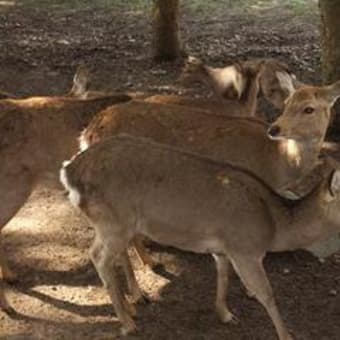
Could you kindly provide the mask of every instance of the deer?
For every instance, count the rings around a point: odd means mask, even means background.
[[[251,69],[246,69],[239,66],[240,76],[242,70],[242,76],[247,76],[247,86],[241,90],[245,93],[240,93],[242,99],[239,101],[235,99],[229,101],[235,105],[233,106],[229,106],[229,111],[231,115],[240,113],[243,110],[255,110],[257,101],[257,95],[259,88],[259,78],[263,68],[263,63],[259,63],[257,66]],[[136,94],[134,93],[130,95],[147,103],[154,103],[158,106],[162,105],[167,111],[169,104],[170,104],[174,110],[178,104],[182,112],[185,109],[194,109],[198,107],[202,110],[203,106],[207,114],[215,110],[221,111],[218,105],[212,106],[210,101],[202,99],[201,100],[172,95],[161,95],[151,96]],[[90,75],[88,70],[85,66],[81,66],[80,68],[82,72],[77,72],[73,80],[74,85],[68,94],[69,96],[81,98],[88,98],[94,95],[102,94],[102,92],[94,91],[89,91]],[[153,269],[156,265],[155,261],[152,259],[143,245],[142,238],[136,238],[132,244],[141,263]],[[84,137],[85,135],[85,131],[80,138],[80,149],[86,148],[89,143]],[[230,76],[230,86],[233,86],[234,82],[234,76],[231,72]],[[136,295],[133,290],[131,294]]]
[[[0,100],[0,157],[2,164],[0,171],[0,195],[3,199],[0,210],[0,232],[27,200],[39,180],[47,174],[53,176],[57,181],[60,164],[64,159],[73,155],[78,149],[77,138],[82,130],[97,112],[109,106],[130,100],[131,96],[121,93],[103,95],[86,99],[74,98],[70,95],[45,97],[31,97],[23,99],[14,99],[10,98]],[[15,281],[17,275],[9,268],[5,253],[1,246],[1,232],[0,235],[0,278],[9,282]],[[0,307],[9,312],[10,307],[5,298],[2,286],[0,284]],[[83,77],[78,72],[76,78]]]
[[[248,116],[260,116],[260,113],[256,114],[257,95],[259,91],[259,80],[265,68],[265,63],[261,62],[254,67],[249,67],[241,63],[236,63],[218,71],[213,69],[218,77],[219,82],[214,88],[217,94],[216,98],[211,99],[205,98],[193,98],[189,97],[172,95],[168,96],[160,95],[153,96],[143,99],[147,102],[189,106],[207,110],[208,111],[227,115]],[[181,81],[185,82],[184,71],[181,77]]]
[[[220,68],[215,68],[208,65],[198,58],[190,56],[186,61],[179,79],[180,82],[186,85],[190,85],[194,82],[201,82],[210,87],[218,101],[225,107],[227,114],[229,110],[229,105],[233,105],[229,100],[237,98],[242,101],[242,94],[244,94],[251,83],[251,74],[263,63],[262,71],[259,77],[260,92],[273,106],[280,110],[284,108],[284,102],[288,95],[287,89],[282,87],[277,75],[290,78],[292,84],[296,85],[300,84],[296,77],[289,69],[288,65],[275,59],[256,59],[238,62],[232,65]],[[243,115],[260,116],[264,116],[260,113],[256,113],[256,106],[249,105],[249,107],[245,106],[245,110],[241,111]]]
[[[211,158],[217,161],[226,161],[247,169],[262,179],[275,191],[280,195],[292,200],[298,199],[308,194],[322,178],[322,174],[320,170],[320,156],[328,147],[324,142],[324,137],[318,139],[313,137],[319,135],[319,125],[315,124],[308,128],[309,140],[301,141],[283,138],[279,140],[270,139],[267,135],[269,125],[258,119],[249,117],[236,117],[213,114],[190,107],[183,107],[146,102],[141,100],[132,101],[111,107],[99,113],[82,133],[79,140],[80,150],[85,150],[90,146],[117,134],[125,133],[140,137],[146,137],[160,143],[170,144]],[[141,254],[142,262],[152,268],[156,265],[139,239],[136,245],[137,254]],[[331,86],[320,90],[328,92],[329,100],[325,111],[329,112],[334,101],[340,94],[336,83]],[[286,76],[282,84],[282,89],[286,87],[291,78]],[[139,296],[135,288],[133,296]],[[290,84],[290,88],[294,88],[294,84]],[[305,127],[301,125],[302,132]]]
[[[225,323],[233,321],[234,317],[227,305],[228,275],[230,263],[246,288],[266,310],[274,325],[280,340],[292,340],[277,308],[271,286],[262,263],[267,252],[277,252],[304,249],[315,242],[326,239],[336,231],[340,231],[340,171],[324,161],[322,180],[304,197],[293,203],[280,196],[259,177],[247,170],[227,162],[216,161],[202,155],[159,143],[143,138],[124,135],[117,135],[102,141],[75,156],[71,161],[65,162],[60,171],[60,179],[69,194],[70,201],[91,223],[95,231],[95,240],[90,250],[90,257],[104,286],[108,291],[116,314],[122,326],[121,330],[124,335],[137,331],[133,318],[134,310],[126,299],[120,286],[114,264],[121,258],[128,262],[126,250],[131,239],[140,234],[144,235],[161,244],[192,252],[213,254],[216,262],[217,276],[216,310],[219,317]]]

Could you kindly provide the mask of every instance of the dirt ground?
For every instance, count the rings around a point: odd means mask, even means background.
[[[42,0],[36,6],[19,4],[14,1],[0,1],[0,88],[20,96],[62,94],[69,88],[75,67],[82,62],[90,66],[94,74],[93,87],[114,90],[139,90],[154,93],[168,93],[207,94],[204,88],[182,89],[176,82],[180,69],[180,64],[154,64],[150,58],[150,27],[145,8],[132,9],[125,6],[108,7],[48,5]],[[49,183],[41,183],[25,206],[4,230],[4,243],[11,265],[19,275],[20,282],[6,289],[7,296],[17,313],[9,316],[0,311],[0,339],[16,340],[23,339],[119,339],[119,328],[107,296],[89,260],[87,252],[94,232],[68,203],[60,188]],[[151,303],[138,306],[137,324],[140,333],[127,339],[240,340],[257,339],[266,340],[277,339],[268,317],[261,306],[247,296],[237,277],[233,274],[229,296],[229,305],[240,321],[238,325],[222,325],[214,314],[215,271],[212,259],[208,256],[180,252],[173,249],[153,246],[151,250],[155,258],[164,266],[156,274],[141,267],[138,261],[134,261],[139,282],[152,299]],[[224,6],[217,11],[202,11],[184,7],[182,11],[182,37],[187,51],[214,65],[222,65],[235,60],[256,57],[276,57],[289,63],[303,81],[316,83],[320,81],[320,53],[317,15],[313,11],[303,14],[282,7],[228,9]],[[322,262],[305,252],[270,254],[265,263],[282,315],[297,340],[340,340],[340,252]]]

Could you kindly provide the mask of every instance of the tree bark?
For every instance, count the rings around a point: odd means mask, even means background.
[[[340,11],[340,0],[319,0],[319,4],[321,15],[321,25],[322,47],[322,68],[323,80],[325,84],[333,82],[340,79],[340,31],[339,27]]]
[[[153,0],[153,11],[152,15],[153,27],[153,56],[156,61],[174,60],[181,55],[181,47],[179,33],[179,0]]]

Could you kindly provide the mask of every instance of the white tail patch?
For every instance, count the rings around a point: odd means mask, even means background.
[[[89,148],[89,144],[86,139],[85,136],[85,129],[81,134],[79,138],[78,137],[79,148],[80,152],[82,152],[88,149]]]
[[[68,179],[66,170],[67,166],[72,162],[70,161],[64,161],[62,167],[60,171],[60,181],[64,187],[68,192],[68,196],[71,203],[73,205],[76,207],[79,207],[81,200],[81,196],[78,190],[70,184]]]

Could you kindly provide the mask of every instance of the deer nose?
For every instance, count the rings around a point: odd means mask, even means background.
[[[267,133],[269,136],[270,137],[274,137],[278,136],[281,130],[281,129],[278,125],[274,125],[272,126],[268,129]]]

